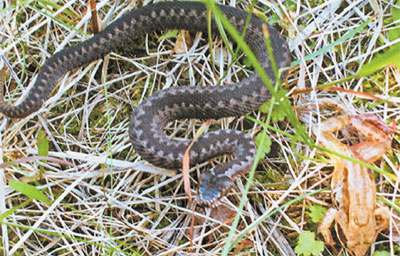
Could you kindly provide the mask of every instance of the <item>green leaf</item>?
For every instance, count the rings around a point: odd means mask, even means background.
[[[290,106],[290,103],[286,95],[287,95],[288,91],[283,89],[277,92],[277,95],[275,99],[275,103],[271,117],[272,117],[272,121],[275,122],[283,121],[287,116],[286,107],[288,103]],[[260,107],[259,110],[263,113],[268,113],[271,107],[271,101],[269,100]]]
[[[43,130],[39,130],[37,136],[37,145],[38,155],[41,156],[47,157],[48,156],[49,148],[49,143],[46,134]]]
[[[161,41],[168,38],[177,38],[179,31],[180,30],[169,30],[159,37],[158,41]]]
[[[295,11],[297,7],[297,2],[293,1],[285,1],[285,6],[291,11]]]
[[[49,6],[54,10],[59,10],[63,7],[54,2],[56,1],[46,0],[40,0],[41,4],[48,10],[52,10],[47,6]],[[77,18],[75,14],[67,8],[63,10],[64,13],[71,17]],[[65,20],[63,21],[68,21],[67,19],[60,15],[59,15],[61,19]]]
[[[295,248],[295,253],[299,255],[309,256],[312,255],[319,255],[324,249],[324,243],[321,241],[316,241],[315,238],[315,234],[309,231],[305,231],[305,232],[299,235],[298,240],[297,246]]]
[[[303,58],[293,62],[291,64],[292,67],[297,65],[304,61],[307,61],[312,59],[322,54],[327,52],[337,46],[342,44],[342,43],[347,41],[351,38],[353,38],[356,34],[364,29],[368,24],[374,20],[375,19],[369,19],[363,23],[356,28],[350,31],[340,38],[336,40],[330,44],[308,55]]]
[[[255,141],[255,142],[257,146],[261,152],[261,156],[260,157],[261,159],[265,157],[266,154],[270,152],[271,141],[269,136],[267,135],[265,131],[258,133]]]
[[[389,65],[394,65],[398,68],[400,68],[400,44],[394,44],[390,49],[383,53],[378,55],[370,62],[366,64],[358,71],[357,75],[361,77],[366,77],[383,68]]]
[[[0,9],[0,14],[4,13],[4,12],[12,10],[17,7],[23,6],[27,4],[29,4],[30,0],[22,0],[24,1],[20,0],[22,1],[17,1],[16,3],[12,4],[6,8]]]
[[[278,14],[274,13],[270,16],[270,17],[268,21],[269,24],[274,24],[278,23],[281,19]]]
[[[19,192],[32,199],[35,199],[40,201],[46,204],[49,204],[49,201],[45,194],[43,193],[38,189],[34,186],[28,184],[17,180],[11,180],[9,183],[10,186],[15,190]]]
[[[41,156],[47,157],[48,155],[49,147],[49,143],[46,134],[43,130],[39,130],[37,136],[37,147],[38,155]],[[44,171],[44,166],[42,165],[40,165],[40,177],[42,178]],[[44,160],[42,160],[40,161],[45,163],[48,161]]]
[[[396,28],[392,29],[388,31],[388,36],[390,41],[393,41],[400,37],[400,32],[399,23],[396,23]],[[400,1],[396,1],[398,2],[392,7],[392,18],[393,22],[400,20]]]
[[[388,252],[386,251],[375,251],[373,254],[373,256],[390,256],[392,255]]]
[[[317,223],[322,221],[325,213],[327,210],[326,208],[320,205],[316,204],[316,205],[309,206],[308,209],[311,211],[307,213],[311,218],[314,223]]]
[[[255,15],[258,17],[258,18],[267,23],[268,23],[268,16],[263,12],[258,11],[257,9],[253,9],[253,12],[250,14]],[[247,11],[250,13],[250,12],[249,8]]]
[[[243,61],[243,64],[247,67],[251,67],[252,65],[251,60],[249,58],[245,58]]]
[[[260,106],[259,109],[262,113],[268,113],[268,112],[271,107],[271,101],[267,100],[269,101],[267,101]]]
[[[286,106],[290,105],[290,102],[287,97],[282,97],[284,98],[281,98],[279,103],[278,105],[274,107],[274,111],[272,113],[272,121],[274,122],[278,122],[282,121],[287,117],[286,110],[285,111]],[[283,104],[284,103],[286,104]]]
[[[31,199],[30,199],[26,201],[25,201],[18,205],[17,205],[10,209],[0,215],[0,221],[2,221],[9,216],[18,210],[24,207],[30,202],[31,202]]]
[[[392,11],[392,17],[394,21],[396,21],[400,19],[400,1],[397,1],[395,5],[393,6]]]

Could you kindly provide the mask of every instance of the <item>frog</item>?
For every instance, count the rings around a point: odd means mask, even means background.
[[[334,169],[331,181],[333,200],[336,207],[328,209],[319,225],[319,229],[326,243],[333,247],[335,244],[330,229],[333,223],[335,224],[337,236],[342,244],[355,256],[364,256],[381,231],[388,228],[390,217],[387,207],[378,207],[376,200],[376,186],[375,181],[370,170],[365,166],[343,158],[329,152]],[[312,131],[319,141],[322,146],[345,156],[357,159],[367,163],[373,163],[384,155],[391,148],[391,140],[389,136],[392,130],[383,121],[373,114],[367,113],[368,114],[350,115],[340,115],[332,117],[324,121],[319,125],[312,125]],[[334,133],[349,125],[366,138],[364,141],[351,145],[344,144],[335,137]],[[339,226],[342,236],[339,235]]]

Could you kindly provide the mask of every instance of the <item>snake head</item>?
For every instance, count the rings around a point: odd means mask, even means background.
[[[199,194],[200,199],[201,203],[206,204],[211,207],[215,207],[220,204],[219,200],[226,195],[234,183],[229,177],[217,170],[213,169],[206,173],[201,176]]]

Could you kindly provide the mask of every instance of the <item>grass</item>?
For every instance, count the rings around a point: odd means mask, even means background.
[[[253,168],[251,175],[237,181],[237,186],[224,203],[226,213],[215,214],[208,209],[188,209],[180,172],[162,170],[141,161],[131,148],[127,132],[131,110],[142,100],[161,88],[182,85],[208,86],[239,81],[250,73],[241,60],[235,63],[220,39],[209,41],[198,36],[191,38],[197,47],[182,54],[170,54],[175,46],[175,38],[158,39],[161,35],[151,34],[136,41],[132,59],[122,52],[112,53],[104,59],[71,72],[61,79],[58,86],[38,113],[21,120],[0,120],[0,150],[3,161],[10,164],[0,172],[0,191],[1,249],[4,255],[79,255],[194,255],[227,254],[232,251],[236,255],[294,255],[298,235],[306,230],[315,232],[317,239],[323,241],[307,210],[309,206],[317,204],[331,208],[329,181],[332,168],[327,157],[320,157],[322,148],[316,147],[299,134],[298,120],[291,112],[306,102],[324,97],[337,98],[352,114],[374,112],[390,125],[392,119],[399,125],[399,71],[395,66],[381,67],[379,71],[364,77],[354,77],[363,65],[399,41],[393,34],[399,27],[390,2],[379,2],[372,6],[368,0],[349,3],[304,1],[297,5],[288,1],[281,4],[255,0],[254,8],[268,20],[279,23],[291,46],[293,65],[283,87],[287,90],[292,107],[276,105],[268,114],[251,113],[248,118],[228,118],[212,122],[210,129],[228,128],[241,130],[254,137],[262,131],[270,138],[273,150]],[[18,1],[17,6],[6,6],[0,13],[0,23],[3,27],[0,51],[2,70],[7,74],[5,82],[7,100],[13,97],[16,103],[24,94],[45,59],[56,51],[85,40],[91,34],[89,8],[80,2],[51,4],[46,1]],[[397,132],[393,136],[393,147],[374,168],[379,199],[392,208],[392,228],[379,237],[374,250],[398,253],[398,200],[399,138]],[[109,1],[97,3],[99,14],[106,24],[135,7],[130,1],[118,2]],[[192,138],[201,125],[201,121],[172,122],[166,129],[166,133],[183,138]],[[50,204],[34,199],[8,185],[13,180],[19,180],[36,186],[49,199]],[[43,162],[38,156],[37,143],[43,130],[47,136],[50,147]],[[191,168],[192,187],[196,188],[198,175],[223,158]],[[312,90],[299,94],[293,92],[333,83],[345,91]],[[193,215],[195,219],[195,239],[191,242],[188,229]],[[283,109],[282,116],[291,117],[278,122],[269,122]],[[327,246],[321,255],[334,255],[335,251]],[[380,96],[384,101],[372,100],[364,95]],[[244,10],[247,6],[238,1],[235,5]],[[226,214],[231,221],[217,219]],[[318,113],[323,120],[329,113]],[[336,249],[345,254],[343,247],[338,245]],[[247,191],[241,202],[242,192]]]

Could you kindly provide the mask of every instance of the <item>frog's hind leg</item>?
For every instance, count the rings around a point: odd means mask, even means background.
[[[377,160],[390,149],[391,145],[391,140],[387,134],[390,133],[390,128],[379,119],[376,115],[370,114],[364,114],[360,115],[350,116],[349,120],[349,124],[355,128],[359,132],[367,138],[366,141],[356,144],[351,146],[351,149],[359,159],[365,162],[370,163],[374,162]]]
[[[330,208],[325,214],[323,219],[319,226],[319,229],[324,238],[326,244],[327,244],[333,247],[335,244],[334,240],[333,240],[330,228],[331,227],[333,222],[336,221],[336,224],[340,226],[344,231],[346,233],[347,220],[347,216],[341,212],[333,208]]]

